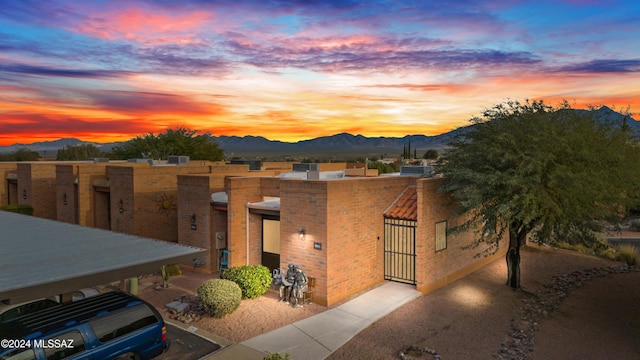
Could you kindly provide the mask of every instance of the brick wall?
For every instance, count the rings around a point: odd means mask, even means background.
[[[210,202],[212,178],[208,176],[190,175],[179,175],[177,178],[177,212],[178,234],[178,242],[181,244],[202,248],[210,250],[208,254],[204,259],[205,265],[200,269],[209,272],[213,272],[217,271],[218,263],[215,247],[215,232],[220,230],[216,228],[216,221],[214,221]],[[192,215],[196,216],[192,222]],[[191,266],[194,264],[186,264]]]
[[[323,172],[324,171],[338,171],[346,169],[347,165],[346,163],[319,163],[319,171]]]
[[[118,232],[136,235],[141,235],[135,233],[134,218],[138,209],[136,209],[134,201],[134,166],[107,166],[107,176],[109,180],[110,196],[110,202],[109,206],[111,210],[111,230]]]
[[[56,165],[56,198],[57,220],[63,222],[71,223],[73,224],[77,222],[77,207],[76,209],[77,200],[75,188],[75,184],[76,174],[74,173],[75,167],[72,165]]]
[[[119,166],[108,166],[107,170],[110,186],[111,198],[112,230],[167,241],[178,242],[177,176],[184,174],[208,174],[213,167],[205,163],[205,165],[175,166],[150,166],[146,164],[130,164]],[[124,211],[120,213],[120,200],[122,200]],[[225,168],[221,166],[218,170]]]
[[[56,211],[56,191],[55,164],[49,163],[26,162],[17,164],[17,170],[18,178],[17,183],[18,187],[18,203],[32,206],[34,210],[33,216],[55,220],[57,218]]]
[[[262,162],[262,169],[265,170],[280,170],[285,171],[287,172],[292,170],[294,162]]]
[[[250,202],[258,202],[263,200],[260,191],[261,178],[257,177],[228,177],[226,180],[226,188],[228,192],[228,211],[227,215],[228,227],[227,233],[229,256],[229,267],[245,265],[247,262],[247,209],[246,204]],[[256,234],[251,234],[249,241],[249,249],[255,248],[257,242],[261,248],[261,239],[256,239]],[[249,259],[255,259],[262,254],[254,252],[249,254]],[[253,264],[258,264],[262,261],[254,261]]]
[[[99,194],[94,190],[94,184],[106,184],[107,180],[106,169],[109,163],[88,163],[75,165],[76,169],[75,174],[78,180],[76,189],[77,209],[77,223],[84,226],[106,228],[109,226],[98,226],[98,219],[108,219],[107,211],[108,211],[107,199],[109,198],[108,194],[103,193]]]
[[[382,282],[384,278],[384,221],[383,214],[386,208],[390,206],[406,187],[413,183],[415,179],[404,177],[353,179],[328,182],[327,231],[327,260],[328,264],[327,283],[327,304],[331,305],[346,299],[363,290]]]
[[[11,173],[17,175],[17,167],[16,163],[12,162],[0,162],[0,177],[5,185],[0,186],[0,206],[12,204],[18,204],[18,192],[16,186],[9,186],[7,180],[7,175]]]
[[[281,252],[281,268],[286,269],[288,263],[301,265],[307,276],[316,278],[316,286],[314,294],[314,301],[323,304],[327,304],[326,283],[328,267],[327,224],[328,217],[327,210],[327,181],[312,181],[288,179],[281,181],[281,205],[280,218],[281,242],[280,246]],[[305,232],[304,239],[300,239],[298,231],[302,228]],[[313,249],[314,242],[321,244],[322,250]]]
[[[307,275],[316,278],[314,301],[330,306],[374,285],[383,281],[383,212],[412,181],[409,177],[350,179],[335,181],[312,181],[287,179],[281,181],[281,267],[285,267],[288,262],[302,265]],[[300,240],[298,234],[300,227],[305,229],[305,240]],[[318,244],[322,250],[315,249],[313,244]]]
[[[416,262],[417,290],[425,294],[454,281],[478,269],[492,261],[505,255],[506,246],[493,256],[477,259],[473,257],[480,252],[482,248],[465,250],[461,247],[473,243],[473,233],[469,232],[447,237],[447,249],[435,253],[435,223],[447,220],[449,228],[460,223],[454,212],[456,206],[452,204],[450,196],[437,190],[445,180],[441,178],[419,179],[417,192],[418,198],[418,225],[416,233],[416,248],[417,258]]]

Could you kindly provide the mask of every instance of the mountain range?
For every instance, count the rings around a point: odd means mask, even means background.
[[[470,128],[468,126],[459,128],[449,132],[434,136],[420,135],[408,135],[401,137],[368,137],[343,133],[295,142],[285,142],[274,140],[269,140],[261,136],[210,136],[223,149],[228,157],[257,157],[269,154],[285,154],[294,155],[320,153],[368,154],[398,156],[406,145],[410,144],[412,149],[422,153],[428,149],[442,149],[453,136]],[[66,138],[53,141],[37,142],[29,144],[23,144],[17,143],[10,146],[0,146],[0,153],[12,153],[23,147],[38,152],[45,157],[53,157],[62,147],[84,144],[92,144],[104,151],[109,151],[114,147],[123,144],[119,142],[109,143],[86,142],[73,138]],[[596,113],[601,118],[621,123],[625,116],[603,105]],[[628,117],[627,123],[635,134],[640,135],[640,122]]]

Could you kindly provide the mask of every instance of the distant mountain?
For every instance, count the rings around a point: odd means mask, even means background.
[[[407,144],[411,144],[411,150],[415,149],[419,152],[423,152],[429,149],[440,149],[446,146],[450,139],[461,132],[468,130],[469,125],[437,136],[416,135],[407,135],[403,137],[368,137],[343,133],[295,142],[286,142],[269,140],[261,136],[210,136],[228,155],[239,156],[274,153],[283,153],[300,154],[322,152],[334,152],[338,151],[356,153],[390,154],[399,155]],[[14,152],[21,148],[27,148],[40,153],[49,157],[55,156],[58,150],[66,146],[85,144],[92,144],[105,151],[109,151],[115,146],[121,145],[121,142],[113,143],[101,143],[86,142],[73,138],[55,140],[28,144],[16,144],[9,146],[0,147],[0,153],[9,153]],[[627,124],[634,133],[640,137],[640,122],[615,111],[603,105],[595,114],[603,121],[607,120],[619,124],[626,120]],[[575,110],[579,112],[585,112],[589,110]]]
[[[0,153],[12,153],[25,148],[39,153],[48,157],[52,157],[56,155],[58,150],[68,146],[75,146],[85,144],[91,144],[105,151],[110,151],[112,147],[122,143],[108,143],[104,144],[93,142],[87,142],[74,138],[65,138],[60,140],[37,142],[29,144],[17,143],[10,146],[0,146]]]
[[[404,146],[410,144],[412,149],[423,152],[428,148],[443,148],[450,138],[454,136],[459,130],[435,136],[417,135],[409,135],[402,137],[366,137],[362,135],[355,135],[347,133],[343,133],[290,143],[279,141],[271,141],[262,137],[250,136],[241,137],[233,136],[211,137],[228,154],[236,156],[244,154],[267,153],[296,153],[341,152],[364,153],[381,154],[385,153],[399,155],[402,151]]]

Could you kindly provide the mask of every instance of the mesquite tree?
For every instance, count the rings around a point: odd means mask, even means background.
[[[640,174],[640,151],[627,123],[627,119],[603,119],[593,107],[590,111],[574,110],[565,102],[557,107],[548,106],[542,101],[528,101],[522,102],[505,102],[485,111],[481,117],[472,119],[473,124],[451,141],[438,166],[438,171],[448,179],[441,189],[449,192],[458,204],[464,223],[452,230],[475,230],[477,236],[472,248],[485,244],[480,254],[488,255],[496,252],[504,235],[508,235],[509,245],[506,257],[508,272],[507,284],[514,288],[520,288],[520,248],[529,234],[538,243],[552,243],[567,237],[588,239],[583,235],[591,233],[589,223],[623,213],[626,208],[638,204],[638,193]]]

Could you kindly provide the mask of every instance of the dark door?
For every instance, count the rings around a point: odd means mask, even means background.
[[[280,267],[280,223],[279,218],[263,216],[262,223],[262,264],[272,270]]]

